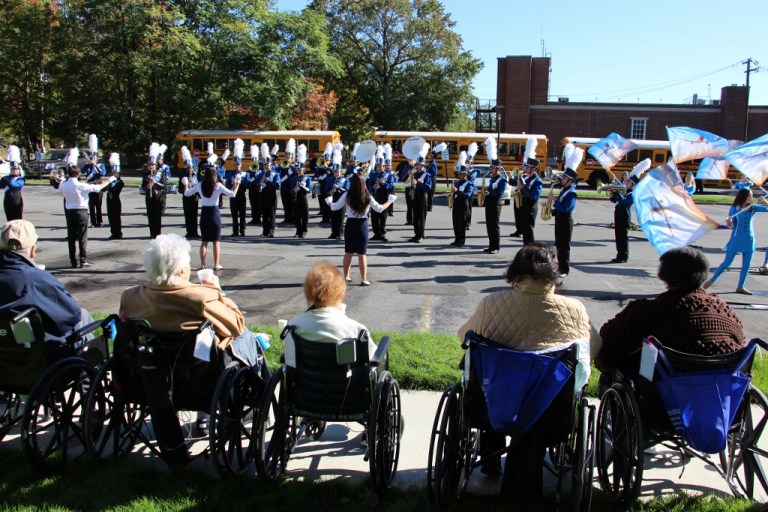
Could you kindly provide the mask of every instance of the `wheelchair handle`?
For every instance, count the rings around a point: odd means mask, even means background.
[[[372,366],[378,366],[386,354],[388,350],[392,340],[389,336],[384,336],[379,343],[375,352],[373,356],[369,361]]]
[[[116,314],[112,314],[102,320],[98,320],[86,325],[81,327],[70,334],[67,338],[68,341],[76,341],[81,338],[99,328],[104,328],[113,321],[117,322],[119,320],[119,316]]]
[[[212,322],[210,320],[206,319],[198,326],[197,331],[199,333],[201,333],[212,326]]]
[[[37,308],[35,307],[31,307],[23,311],[11,319],[10,323],[16,323],[28,317],[33,314],[38,312]]]

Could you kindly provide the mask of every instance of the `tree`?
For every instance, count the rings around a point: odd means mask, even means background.
[[[315,0],[308,9],[326,13],[332,41],[331,51],[344,65],[346,73],[338,79],[329,81],[330,87],[339,93],[339,105],[334,121],[341,117],[349,116],[349,111],[357,105],[363,104],[369,112],[368,123],[380,128],[393,129],[443,130],[455,120],[458,112],[472,100],[471,81],[482,67],[482,63],[462,48],[461,37],[452,30],[455,24],[438,0]]]

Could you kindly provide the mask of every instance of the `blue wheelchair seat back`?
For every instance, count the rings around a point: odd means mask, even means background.
[[[664,347],[654,338],[648,338],[659,350],[655,366],[654,383],[662,404],[675,430],[691,447],[705,453],[717,453],[725,449],[728,433],[750,384],[750,372],[758,340],[753,340],[740,350],[729,354],[710,356],[690,355]]]
[[[355,362],[344,364],[337,363],[337,343],[309,341],[295,334],[292,327],[288,326],[286,336],[289,332],[294,344],[296,360],[295,367],[287,366],[289,402],[297,415],[310,417],[327,421],[367,421],[372,397],[367,331],[362,331],[356,339],[343,341],[354,342]]]
[[[532,429],[557,397],[564,396],[569,404],[573,403],[573,379],[578,347],[574,344],[564,350],[546,355],[512,349],[501,346],[470,331],[466,336],[464,343],[468,348],[469,365],[465,364],[465,372],[470,371],[474,376],[469,382],[476,380],[482,390],[490,425],[495,431],[508,435],[524,434]]]

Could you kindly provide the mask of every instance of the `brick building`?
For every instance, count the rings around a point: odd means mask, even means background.
[[[506,133],[528,133],[543,134],[548,137],[550,157],[558,156],[561,150],[560,141],[564,136],[603,137],[614,131],[628,138],[667,140],[666,126],[687,126],[701,129],[732,139],[748,141],[768,133],[768,106],[751,106],[747,112],[747,88],[743,86],[722,87],[720,100],[710,105],[690,104],[595,103],[560,101],[548,102],[550,57],[509,56],[498,59],[497,94],[498,116],[501,124],[500,131]]]

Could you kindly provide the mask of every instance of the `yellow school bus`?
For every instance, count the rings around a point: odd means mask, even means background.
[[[293,130],[285,131],[256,131],[248,130],[234,131],[212,130],[186,130],[177,134],[176,139],[178,154],[178,168],[184,167],[181,155],[181,146],[186,145],[192,154],[195,166],[198,161],[203,161],[208,158],[207,143],[212,141],[215,153],[220,157],[227,148],[232,152],[234,140],[238,138],[244,140],[244,148],[243,169],[251,166],[252,162],[250,150],[251,145],[256,145],[260,147],[262,143],[267,143],[270,149],[277,143],[280,148],[280,156],[284,155],[285,147],[288,140],[292,138],[296,141],[297,148],[300,144],[306,145],[308,160],[322,154],[327,143],[335,144],[340,141],[340,134],[336,131]],[[234,168],[233,158],[229,158],[224,166],[228,169]]]
[[[454,176],[454,168],[461,151],[466,151],[468,146],[473,142],[478,143],[478,151],[474,159],[475,164],[488,163],[488,159],[485,155],[485,141],[490,136],[495,138],[497,134],[493,133],[428,132],[392,131],[375,131],[370,138],[378,144],[391,143],[393,150],[393,169],[398,171],[407,164],[407,159],[401,152],[403,143],[408,139],[415,136],[422,137],[433,148],[442,142],[447,144],[449,152],[449,158],[447,162],[442,160],[441,155],[437,157],[439,176],[450,177]],[[547,156],[547,139],[545,135],[525,134],[513,134],[501,133],[499,137],[498,150],[498,157],[502,162],[506,170],[511,172],[515,168],[520,168],[527,140],[532,137],[537,139],[536,156],[541,163],[542,172],[546,166]]]
[[[598,181],[608,185],[615,178],[620,179],[624,171],[630,172],[636,164],[647,158],[651,160],[653,168],[665,164],[671,157],[669,141],[661,140],[651,140],[629,139],[639,147],[630,152],[612,168],[610,172],[605,170],[595,158],[587,150],[601,139],[596,138],[580,137],[564,137],[561,141],[562,147],[569,143],[583,149],[585,153],[582,163],[577,170],[581,182],[586,181],[591,188],[596,188]],[[676,164],[682,178],[689,172],[696,173],[700,164],[701,159]],[[704,185],[730,187],[732,183],[728,180],[704,180]],[[731,166],[728,173],[728,178],[738,180],[740,172]],[[559,167],[562,172],[564,163],[562,156],[559,160]]]

